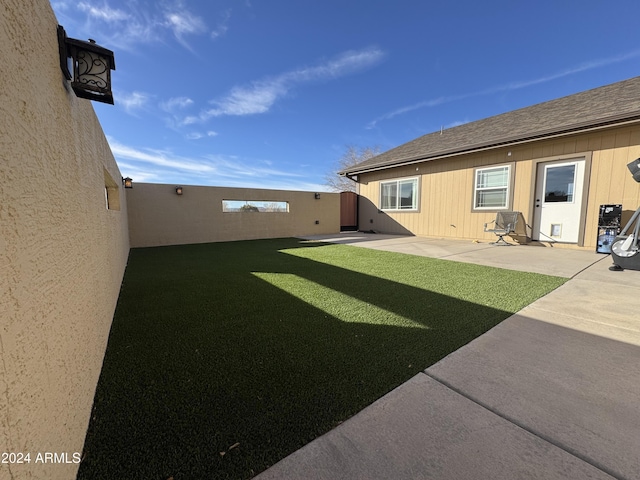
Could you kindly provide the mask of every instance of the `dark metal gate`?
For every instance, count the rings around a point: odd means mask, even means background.
[[[340,221],[341,231],[358,231],[358,195],[354,192],[340,192]]]

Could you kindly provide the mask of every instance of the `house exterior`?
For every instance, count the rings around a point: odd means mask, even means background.
[[[624,224],[640,204],[640,185],[633,180],[626,165],[640,156],[640,76],[624,81],[425,135],[340,172],[357,182],[359,197],[359,229],[386,233],[412,234],[429,237],[495,241],[494,234],[484,232],[484,224],[492,221],[500,210],[521,212],[519,224],[512,239],[521,243],[534,241],[549,245],[596,249],[600,204],[622,204]]]

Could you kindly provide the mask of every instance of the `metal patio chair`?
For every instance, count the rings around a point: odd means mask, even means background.
[[[491,232],[500,238],[496,241],[491,244],[509,246],[514,245],[505,241],[503,237],[515,231],[515,227],[517,223],[520,212],[504,211],[506,212],[497,212],[495,220],[484,224],[484,232]],[[488,227],[493,224],[493,229]]]

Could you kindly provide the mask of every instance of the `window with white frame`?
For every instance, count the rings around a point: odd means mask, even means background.
[[[509,193],[511,165],[503,165],[503,166],[480,168],[475,171],[474,196],[474,209],[503,209],[508,208],[509,202]]]
[[[381,182],[380,187],[380,210],[418,210],[418,178],[408,178]]]

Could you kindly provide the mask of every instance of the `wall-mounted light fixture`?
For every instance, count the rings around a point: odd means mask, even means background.
[[[114,104],[113,95],[111,89],[111,70],[115,70],[115,61],[113,52],[96,44],[94,40],[85,41],[68,38],[63,27],[58,25],[58,37],[60,57],[60,66],[67,80],[71,80],[71,86],[78,97],[110,104]],[[72,59],[73,76],[69,70],[68,58]]]
[[[315,193],[314,196],[315,199],[320,199],[320,193]]]
[[[183,193],[183,188],[181,186],[177,186],[175,189],[176,194],[178,195],[182,195]]]
[[[626,165],[631,173],[633,178],[636,182],[640,183],[640,158],[639,158]]]
[[[125,188],[133,188],[132,181],[133,180],[129,177],[127,177],[122,179],[122,182]]]

